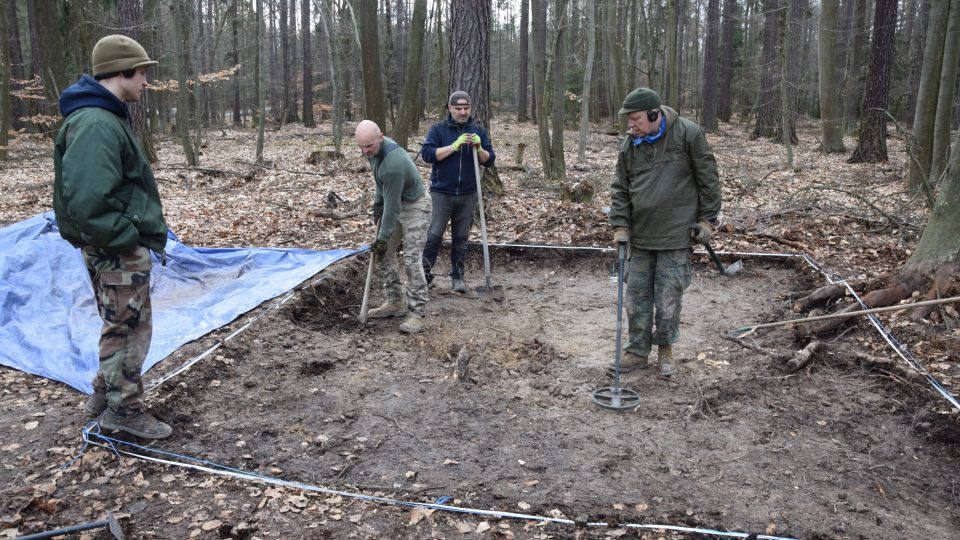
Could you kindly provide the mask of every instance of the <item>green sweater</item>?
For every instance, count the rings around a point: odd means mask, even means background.
[[[99,107],[85,107],[68,116],[59,132],[54,149],[55,180],[54,187],[54,209],[61,236],[77,247],[92,245],[110,252],[125,252],[142,245],[161,254],[165,248],[167,227],[163,217],[161,201],[152,171],[135,135],[126,121],[114,113]]]
[[[377,155],[369,159],[376,186],[374,197],[374,205],[382,205],[383,211],[377,238],[379,240],[388,240],[392,234],[400,213],[401,201],[415,201],[424,195],[423,180],[413,161],[406,151],[391,139],[385,137]]]
[[[721,196],[717,164],[703,131],[696,123],[681,117],[673,109],[664,106],[662,111],[667,126],[664,134],[657,142],[634,145],[633,137],[627,137],[621,146],[616,169],[616,177],[611,186],[612,203],[609,220],[613,228],[625,227],[630,229],[630,244],[633,248],[655,250],[681,249],[691,247],[694,243],[690,236],[690,226],[700,221],[715,222],[720,210]]]

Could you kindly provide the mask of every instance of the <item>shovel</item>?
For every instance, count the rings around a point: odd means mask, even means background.
[[[710,257],[717,267],[721,275],[732,275],[742,270],[743,266],[742,261],[738,259],[728,267],[724,267],[716,253],[709,243],[703,243]],[[695,231],[695,234],[699,234],[700,230],[700,226],[696,224],[691,225],[691,229]]]
[[[366,323],[368,311],[368,303],[374,267],[375,258],[376,258],[371,246],[370,253],[370,257],[364,289],[361,307],[358,319],[362,327]],[[379,231],[379,223],[376,224],[377,234]]]
[[[705,243],[704,245],[710,256],[718,268],[721,275],[732,275],[740,271],[743,267],[742,261],[738,259],[729,266],[725,267],[721,262],[718,256],[709,243]]]
[[[479,147],[475,147],[473,153],[473,158],[478,197],[479,211],[481,227],[481,235],[484,263],[485,284],[475,290],[478,297],[483,298],[488,298],[499,301],[504,298],[504,294],[502,286],[497,286],[491,285],[491,276],[489,250],[488,246],[483,197],[478,157]]]

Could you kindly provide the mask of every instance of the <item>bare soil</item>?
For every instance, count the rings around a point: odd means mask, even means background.
[[[98,520],[114,511],[130,538],[422,538],[426,537],[571,538],[713,538],[717,536],[629,528],[628,524],[660,524],[804,538],[960,538],[957,412],[894,354],[876,331],[859,320],[822,339],[825,350],[800,370],[720,338],[721,333],[747,324],[803,317],[790,309],[795,293],[825,285],[823,276],[783,259],[744,258],[746,269],[733,277],[720,277],[705,257],[695,257],[695,279],[683,300],[679,377],[663,381],[653,368],[622,380],[642,401],[633,411],[612,412],[593,405],[591,391],[612,384],[605,370],[614,356],[616,295],[613,252],[494,249],[493,282],[506,290],[503,303],[450,293],[443,277],[432,291],[424,335],[406,336],[397,332],[398,319],[356,323],[367,262],[364,254],[335,263],[286,302],[273,301],[178,351],[147,375],[154,381],[222,341],[224,346],[148,395],[148,404],[175,429],[172,439],[117,448],[182,463],[182,455],[266,476],[345,492],[319,493],[126,457],[81,442],[84,396],[61,384],[0,367],[0,538]],[[882,286],[911,253],[926,211],[900,189],[906,161],[901,144],[891,138],[891,163],[851,166],[818,152],[815,129],[802,131],[794,169],[783,168],[781,147],[765,141],[747,141],[733,124],[710,138],[722,166],[725,226],[714,241],[718,249],[756,252],[803,251],[845,276],[860,293]],[[353,157],[311,168],[302,162],[324,134],[290,125],[267,136],[271,168],[253,168],[251,131],[210,132],[202,170],[184,168],[173,140],[161,141],[158,174],[168,220],[186,242],[201,246],[258,245],[327,249],[362,245],[371,231],[359,207],[372,184],[361,160]],[[501,170],[508,194],[488,205],[491,238],[497,242],[602,246],[610,235],[602,210],[616,149],[615,136],[592,133],[588,161],[569,165],[570,179],[594,184],[599,197],[589,204],[562,203],[537,169],[536,151],[527,151],[527,166]],[[0,164],[0,223],[9,223],[49,209],[50,143],[20,136],[11,150],[16,160]],[[944,308],[920,322],[893,315],[881,317],[918,360],[956,394],[960,375],[957,312]],[[448,505],[574,519],[578,526],[418,509],[351,498],[347,492],[423,503],[449,497]],[[784,327],[758,332],[746,340],[760,350],[788,354],[803,348],[809,339]],[[505,165],[516,141],[536,141],[535,127],[500,120],[495,144]],[[331,190],[348,200],[334,215],[315,214]],[[479,250],[473,249],[468,278],[472,287],[482,284]],[[247,330],[223,342],[247,322]]]
[[[935,413],[931,392],[902,373],[845,359],[840,346],[798,374],[719,338],[719,334],[747,321],[784,316],[796,268],[750,259],[744,272],[725,278],[700,259],[684,303],[679,378],[663,381],[652,369],[625,377],[622,385],[640,393],[641,405],[623,413],[594,406],[591,391],[612,384],[606,370],[614,354],[616,293],[614,253],[497,250],[494,282],[505,287],[503,303],[450,293],[442,278],[432,291],[425,334],[407,337],[396,330],[398,319],[373,320],[364,328],[353,318],[360,302],[366,260],[362,255],[333,265],[282,307],[271,309],[207,360],[160,387],[150,399],[156,412],[176,427],[174,437],[148,446],[264,475],[358,493],[429,503],[447,495],[459,506],[611,523],[609,528],[582,528],[441,512],[426,512],[236,480],[111,455],[103,449],[88,450],[80,460],[60,470],[77,448],[82,397],[51,382],[46,397],[17,392],[23,375],[5,371],[3,424],[22,433],[1,451],[32,449],[18,462],[5,461],[4,513],[18,512],[21,533],[97,519],[108,509],[120,514],[131,537],[454,537],[482,532],[506,537],[599,537],[622,533],[648,538],[687,536],[623,529],[627,523],[666,524],[807,538],[955,538],[960,527],[956,483],[958,468],[956,427]],[[755,336],[757,346],[777,348],[794,339],[786,329]],[[20,472],[40,465],[50,492],[38,494]],[[16,419],[31,417],[23,408],[44,410],[43,429],[25,432]],[[206,345],[197,342],[163,365],[168,370]],[[454,377],[457,358],[469,354],[465,377]],[[470,271],[473,286],[482,283],[476,263]],[[59,433],[58,445],[37,435]]]

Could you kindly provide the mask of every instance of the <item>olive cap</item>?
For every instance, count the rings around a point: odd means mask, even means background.
[[[155,66],[159,62],[151,60],[142,46],[132,39],[126,36],[114,34],[106,36],[98,41],[94,47],[92,54],[93,75],[95,76],[120,72],[141,67]]]
[[[647,111],[656,109],[661,106],[661,100],[659,95],[650,88],[640,87],[630,92],[624,100],[623,105],[618,114],[622,115],[637,111]]]

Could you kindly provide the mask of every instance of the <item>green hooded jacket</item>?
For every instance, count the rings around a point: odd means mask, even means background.
[[[126,119],[115,112],[99,106],[87,106],[70,112],[59,132],[54,149],[55,182],[54,187],[54,209],[61,236],[77,247],[92,245],[110,252],[125,252],[142,245],[157,253],[163,253],[166,244],[167,230],[158,189],[150,165]]]
[[[611,186],[612,201],[609,221],[613,228],[627,227],[630,231],[630,244],[633,248],[655,250],[683,249],[695,245],[690,235],[690,226],[700,221],[715,222],[720,210],[721,195],[716,161],[700,126],[680,116],[671,108],[664,106],[662,110],[666,125],[665,133],[657,142],[635,145],[632,137],[626,137],[619,152],[615,179]]]
[[[374,205],[382,205],[383,211],[378,231],[377,240],[389,240],[400,214],[401,201],[414,201],[420,199],[425,193],[422,178],[411,157],[390,138],[384,137],[377,155],[368,159],[372,169],[376,187],[374,198]]]

